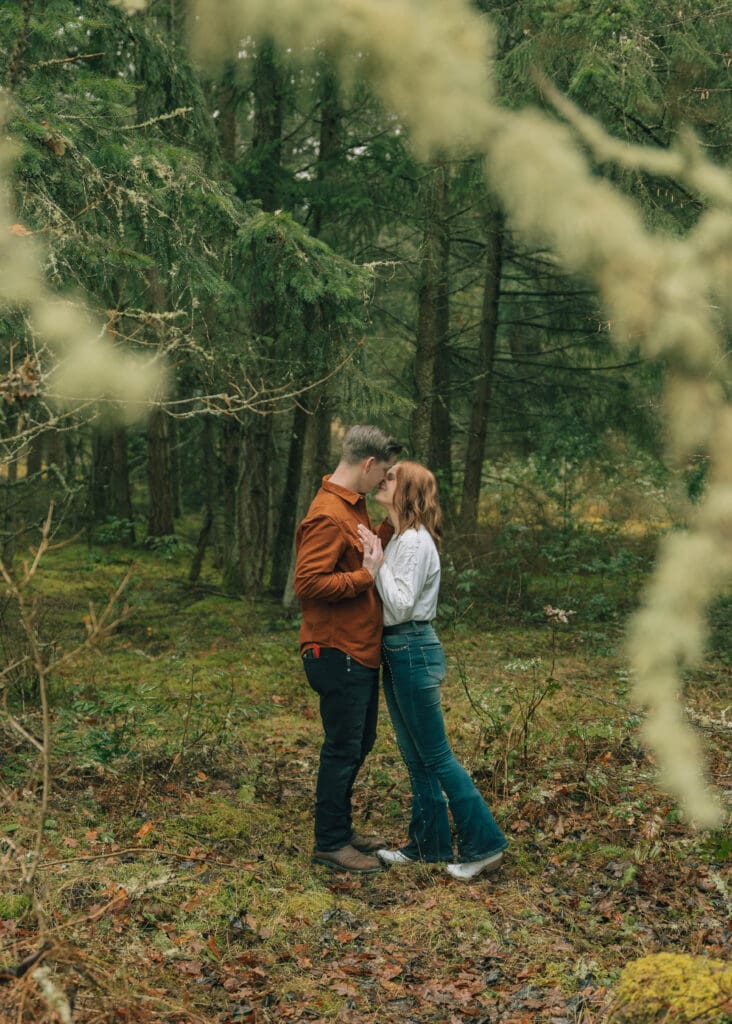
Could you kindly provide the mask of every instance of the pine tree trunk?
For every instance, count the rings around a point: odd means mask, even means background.
[[[323,477],[330,469],[330,441],[332,417],[332,403],[329,393],[330,383],[326,382],[313,392],[311,400],[315,404],[314,412],[305,415],[298,406],[295,416],[291,446],[291,461],[288,465],[288,480],[295,479],[294,501],[286,492],[281,512],[281,524],[275,549],[275,558],[287,559],[287,563],[278,572],[276,593],[282,593],[284,608],[291,608],[295,601],[293,586],[295,556],[294,535],[297,525],[304,515]],[[313,206],[312,236],[318,237],[327,232],[329,204],[327,190],[333,167],[342,150],[342,113],[337,79],[331,68],[326,66],[322,72],[321,83],[319,148],[316,174],[320,187],[317,200]],[[299,458],[300,464],[296,467],[292,464]],[[289,476],[292,465],[293,477]]]
[[[5,470],[5,481],[0,484],[0,497],[2,504],[0,512],[2,528],[0,534],[0,557],[7,568],[11,566],[14,558],[17,542],[17,499],[14,493],[14,485],[17,480],[17,459],[11,455],[1,464]],[[8,436],[13,436],[17,429],[17,416],[11,412],[8,418]]]
[[[128,445],[127,431],[122,427],[116,427],[112,433],[112,459],[111,490],[112,512],[118,519],[126,521],[129,525],[123,530],[121,538],[130,543],[135,541],[134,519],[129,474]]]
[[[180,518],[182,514],[182,479],[180,455],[180,441],[178,421],[171,417],[169,421],[169,426],[171,461],[171,474],[174,518]]]
[[[255,180],[253,193],[261,200],[263,209],[268,212],[277,209],[279,200],[283,113],[283,73],[276,60],[274,46],[268,39],[261,43],[254,67],[254,113],[251,156]]]
[[[273,458],[272,427],[272,416],[249,413],[244,419],[236,494],[238,566],[242,589],[245,594],[254,595],[260,591],[263,584],[269,546],[270,492],[270,475]]]
[[[479,336],[477,377],[471,407],[471,415],[468,433],[460,512],[460,523],[462,531],[466,533],[474,532],[477,527],[482,475],[491,399],[497,338],[503,242],[503,225],[501,215],[494,211],[489,220],[482,312]]]
[[[207,414],[203,417],[200,443],[200,473],[204,481],[204,495],[203,520],[189,574],[189,582],[194,583],[199,579],[207,547],[213,548],[213,565],[220,569],[223,564],[222,541],[223,532],[222,523],[223,510],[222,503],[220,462],[217,444],[217,425],[219,421],[213,416]]]
[[[449,231],[445,228],[440,235],[440,272],[437,283],[437,333],[438,341],[435,356],[431,427],[431,451],[429,464],[438,479],[442,509],[447,521],[453,520],[454,506],[452,458],[452,432],[450,399],[451,389],[451,374],[449,336],[449,273],[450,239]],[[442,199],[442,223],[447,226],[449,213],[449,195],[446,186]]]
[[[306,418],[303,459],[295,514],[295,521],[297,525],[304,517],[321,481],[314,485],[313,476],[313,469],[317,465],[318,429],[318,420],[312,415]],[[282,605],[287,610],[293,610],[297,602],[294,590],[295,548],[293,535],[290,545],[290,563],[287,581],[284,591]]]
[[[415,406],[412,419],[412,453],[418,461],[429,462],[434,454],[433,435],[433,420],[436,397],[436,373],[439,349],[447,346],[446,328],[449,312],[447,305],[449,271],[447,260],[449,255],[448,212],[449,193],[447,167],[438,165],[424,186],[423,213],[425,223],[418,290],[418,310],[414,376],[415,382]]]
[[[231,594],[241,593],[241,583],[238,561],[236,511],[236,492],[241,432],[239,421],[229,417],[221,420],[206,415],[202,434],[203,471],[206,475],[206,501],[204,509],[204,519],[196,555],[199,560],[198,568],[192,565],[189,578],[193,581],[198,578],[206,544],[211,543],[214,551],[214,565],[221,570],[224,589]],[[220,113],[216,123],[223,157],[233,170],[237,158],[238,128],[237,110],[240,97],[235,61],[227,61],[224,66],[216,92],[216,104]],[[220,455],[217,451],[217,435],[220,436]],[[210,530],[205,526],[211,518]]]
[[[90,479],[90,504],[93,523],[103,522],[111,513],[110,482],[109,478],[112,464],[112,446],[109,431],[103,427],[95,426],[92,431],[92,461]]]
[[[92,433],[92,468],[90,478],[90,503],[93,522],[98,523],[110,517],[126,521],[129,525],[122,529],[120,539],[129,542],[134,542],[133,514],[129,476],[127,437],[126,429],[120,427],[97,426]]]
[[[185,45],[186,37],[186,14],[187,0],[168,0],[168,33],[182,45]]]
[[[222,452],[221,456],[222,478],[221,482],[222,492],[222,573],[225,590],[233,594],[241,593],[242,583],[239,567],[237,533],[237,487],[242,428],[238,420],[231,418],[224,418],[222,426]]]
[[[46,447],[46,456],[48,465],[54,465],[60,468],[71,468],[73,460],[68,457],[67,447],[64,442],[64,433],[54,428],[50,428],[47,434]],[[68,467],[64,464],[69,463]]]
[[[333,399],[327,389],[322,396],[315,414],[314,443],[312,462],[308,467],[308,475],[305,481],[308,504],[321,484],[323,476],[332,471],[332,447],[331,430],[333,418]]]
[[[10,479],[0,485],[0,559],[6,568],[11,568],[14,558],[17,544],[15,519],[13,511],[15,506]]]
[[[38,476],[43,470],[44,443],[46,434],[46,430],[34,435],[30,442],[26,457],[26,475],[28,478]]]
[[[221,76],[216,88],[216,105],[218,109],[218,116],[216,120],[217,130],[223,158],[228,162],[233,169],[237,155],[238,126],[237,109],[240,93],[236,78],[237,74],[236,63],[228,60],[223,66]]]
[[[342,116],[337,79],[331,68],[325,67],[322,72],[320,102],[320,125],[318,157],[316,175],[319,187],[316,200],[313,204],[313,213],[311,233],[314,237],[320,238],[327,227],[329,202],[333,197],[328,192],[328,182],[332,174],[334,163],[342,153]]]
[[[214,521],[213,514],[211,506],[207,505],[204,511],[204,517],[202,526],[197,541],[196,547],[189,572],[188,581],[193,584],[198,581],[202,567],[205,553],[209,543]]]
[[[245,411],[242,415],[242,435],[236,489],[235,537],[239,587],[247,594],[255,593],[261,588],[269,558],[272,465],[274,449],[272,416],[263,411],[253,412]],[[255,195],[260,198],[264,210],[271,211],[278,206],[282,139],[284,75],[278,64],[272,42],[264,40],[261,45],[255,64],[254,77],[254,119],[250,161],[254,173],[252,187]],[[254,331],[262,337],[277,338],[277,312],[273,306],[265,303],[254,311],[252,319]],[[269,372],[257,373],[254,366],[252,376],[259,376],[267,387]]]
[[[298,405],[295,409],[290,437],[286,474],[273,550],[272,568],[270,588],[274,596],[283,597],[289,571],[293,537],[296,525],[296,511],[298,504],[298,495],[303,467],[308,414],[302,406]]]
[[[147,433],[149,498],[148,537],[172,536],[175,532],[173,487],[170,444],[169,417],[163,408],[157,406],[152,412],[149,419]]]

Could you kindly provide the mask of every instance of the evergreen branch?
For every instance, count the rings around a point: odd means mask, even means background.
[[[153,117],[143,122],[127,126],[120,126],[119,131],[130,131],[151,126],[159,123],[165,121],[185,115],[193,111],[193,107],[188,106],[179,108],[170,112]]]
[[[54,65],[67,64],[80,60],[90,59],[105,56],[105,51],[83,54],[61,58],[56,58],[40,61],[33,65],[34,68],[45,67]]]
[[[566,364],[547,363],[514,357],[503,357],[497,356],[495,361],[525,366],[575,373],[598,373],[638,367],[646,364],[647,360],[639,359],[623,363],[594,366],[573,366]]]

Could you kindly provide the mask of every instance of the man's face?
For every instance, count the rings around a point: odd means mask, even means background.
[[[371,458],[365,460],[363,467],[361,493],[368,493],[380,485],[385,478],[387,471],[395,464],[396,456],[388,460],[378,460]]]

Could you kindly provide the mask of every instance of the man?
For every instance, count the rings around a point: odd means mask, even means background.
[[[403,446],[378,428],[362,425],[351,427],[344,438],[341,458],[334,472],[325,478],[297,532],[294,588],[302,607],[300,649],[309,684],[318,693],[324,734],[316,790],[315,845],[313,860],[337,871],[376,872],[383,867],[373,853],[383,846],[382,838],[362,836],[352,830],[351,797],[356,775],[375,742],[378,704],[378,674],[381,656],[382,608],[373,580],[380,563],[380,550],[365,551],[358,535],[358,523],[370,526],[364,495],[381,484]],[[381,539],[387,541],[393,531],[387,522],[381,527]]]

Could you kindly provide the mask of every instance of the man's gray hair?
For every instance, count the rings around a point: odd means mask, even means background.
[[[377,427],[369,425],[356,425],[349,428],[343,440],[342,453],[343,460],[352,465],[360,462],[369,457],[373,457],[379,461],[388,461],[402,452],[404,447],[401,443]]]

